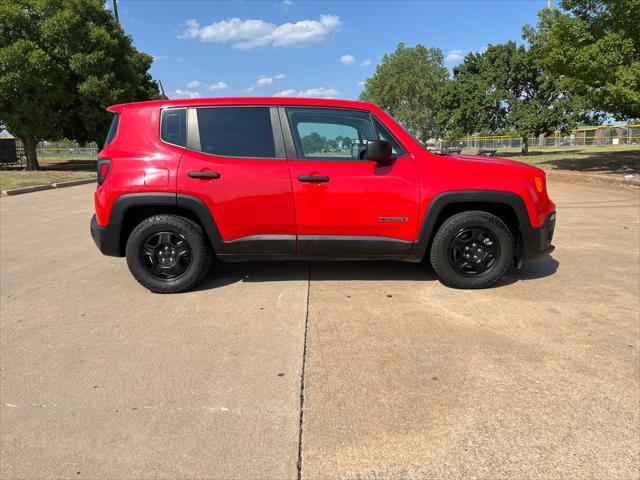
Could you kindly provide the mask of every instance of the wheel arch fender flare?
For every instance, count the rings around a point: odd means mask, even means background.
[[[413,245],[412,254],[422,257],[427,253],[436,232],[435,228],[442,220],[440,216],[445,208],[457,204],[477,204],[480,211],[483,204],[500,204],[511,208],[515,213],[516,219],[520,230],[519,234],[525,239],[530,235],[532,229],[524,200],[517,194],[510,192],[483,190],[465,190],[459,191],[444,192],[435,196],[430,203],[422,221],[417,241]]]
[[[220,253],[220,251],[224,249],[224,244],[217,225],[211,212],[203,200],[195,196],[187,194],[177,194],[176,199],[176,206],[182,208],[186,209],[194,213],[199,220],[205,232],[205,235],[209,238],[211,245],[216,252]]]
[[[199,198],[193,195],[158,192],[146,192],[142,193],[125,194],[118,197],[113,203],[110,216],[109,225],[120,229],[127,212],[130,208],[143,206],[154,207],[167,207],[180,210],[181,209],[187,210],[193,214],[198,219],[204,230],[214,250],[222,248],[224,243],[221,237],[216,223],[210,211],[204,202]]]

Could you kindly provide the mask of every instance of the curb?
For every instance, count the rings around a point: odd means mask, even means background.
[[[87,179],[82,179],[56,183],[50,184],[37,185],[1,191],[0,193],[1,196],[11,196],[41,191],[87,184],[93,183],[97,182],[95,178],[91,178]]]
[[[579,173],[560,171],[546,170],[547,176],[554,179],[569,181],[606,184],[627,187],[640,187],[640,175],[635,175],[631,180],[626,180],[620,177],[605,175]]]

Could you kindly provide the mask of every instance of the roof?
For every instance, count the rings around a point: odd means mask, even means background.
[[[164,108],[169,107],[178,107],[182,106],[186,107],[220,105],[287,105],[310,106],[317,106],[351,108],[370,110],[376,105],[366,102],[347,100],[309,98],[275,97],[245,97],[225,98],[218,97],[214,98],[206,98],[161,100],[127,103],[110,106],[106,110],[117,112],[127,109],[135,108],[154,107]]]
[[[4,129],[0,131],[0,139],[13,139],[15,138],[8,130]]]

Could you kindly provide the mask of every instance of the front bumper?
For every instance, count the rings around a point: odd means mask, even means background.
[[[99,249],[104,255],[120,257],[122,256],[120,241],[120,225],[111,225],[103,227],[98,224],[95,215],[93,215],[90,224],[90,229],[93,240]]]
[[[556,220],[556,212],[554,211],[549,214],[543,224],[540,228],[535,228],[531,227],[528,232],[522,232],[523,236],[522,240],[525,260],[531,260],[539,258],[552,252],[555,248],[551,243],[553,238]]]

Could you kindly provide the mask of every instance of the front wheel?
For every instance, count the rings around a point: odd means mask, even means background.
[[[486,288],[495,285],[507,272],[512,265],[514,256],[514,238],[507,225],[499,218],[487,212],[481,211],[468,211],[453,215],[442,224],[435,235],[430,252],[430,261],[443,284],[454,288],[471,289]]]
[[[176,293],[189,290],[201,281],[208,271],[211,260],[210,250],[201,227],[190,220],[176,215],[160,214],[147,218],[137,225],[128,238],[126,249],[127,263],[132,274],[140,284],[155,293]]]

